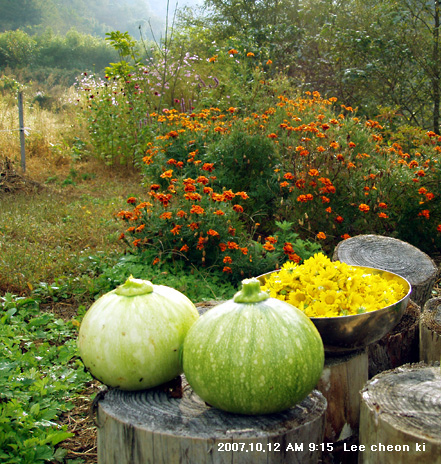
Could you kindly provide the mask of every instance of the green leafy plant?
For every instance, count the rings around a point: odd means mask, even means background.
[[[60,416],[74,407],[70,400],[75,393],[80,391],[91,378],[83,371],[83,367],[77,356],[76,338],[77,334],[77,326],[73,323],[57,319],[53,314],[40,312],[38,299],[27,297],[17,297],[7,292],[0,300],[0,338],[1,342],[0,383],[0,458],[3,462],[14,463],[41,463],[49,461],[62,461],[67,451],[57,445],[73,435],[65,427],[57,424]]]

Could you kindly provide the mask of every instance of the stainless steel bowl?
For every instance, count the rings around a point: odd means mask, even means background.
[[[398,324],[406,309],[409,302],[411,291],[411,284],[404,278],[388,271],[368,267],[358,266],[353,267],[365,269],[368,273],[372,273],[384,275],[394,275],[399,279],[408,290],[405,297],[396,303],[378,310],[356,315],[323,318],[311,317],[311,321],[314,323],[322,338],[326,352],[337,354],[361,349],[381,339]],[[257,277],[263,285],[268,277],[278,271],[272,271]]]

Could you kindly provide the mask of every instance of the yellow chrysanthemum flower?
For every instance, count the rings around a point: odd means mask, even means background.
[[[406,290],[395,275],[375,273],[337,261],[333,262],[322,253],[318,253],[300,265],[293,262],[286,262],[279,272],[272,273],[261,288],[272,297],[285,301],[300,309],[309,317],[333,317],[358,314],[379,309],[394,304],[405,296]]]

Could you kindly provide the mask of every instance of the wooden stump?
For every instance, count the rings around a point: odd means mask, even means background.
[[[410,301],[402,318],[398,325],[393,328],[389,333],[377,342],[368,346],[369,366],[369,379],[383,371],[395,368],[404,364],[415,363],[419,361],[419,327],[421,311],[418,305],[412,301]]]
[[[316,389],[300,404],[282,413],[268,415],[248,416],[227,413],[208,406],[196,395],[182,376],[183,383],[180,398],[163,388],[159,388],[137,392],[126,392],[110,389],[98,403],[97,419],[98,435],[98,464],[234,464],[264,464],[315,463],[319,461],[325,421],[326,398]]]
[[[441,360],[441,297],[433,298],[427,301],[424,307],[424,310],[420,320],[420,340],[419,351],[420,361],[423,361],[429,364]]]
[[[359,393],[368,379],[368,360],[367,349],[357,351],[338,356],[326,356],[324,369],[317,386],[328,402],[324,438],[324,443],[332,443],[332,452],[328,452],[326,447],[324,450],[323,463],[342,462],[356,462],[356,453],[342,453],[344,446],[349,446],[358,442],[360,399]]]
[[[361,393],[360,435],[359,452],[359,463],[377,464],[441,464],[441,371],[439,366],[428,366],[423,363],[407,365],[379,374],[369,381]]]
[[[350,264],[378,268],[397,274],[408,280],[412,287],[411,299],[421,308],[431,296],[431,292],[437,278],[438,269],[434,261],[425,253],[406,242],[393,238],[375,235],[359,235],[343,241],[338,244],[334,250],[333,259]]]

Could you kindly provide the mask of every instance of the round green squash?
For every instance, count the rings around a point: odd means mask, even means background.
[[[222,410],[234,413],[253,415],[279,412],[291,407],[305,398],[317,384],[324,366],[324,349],[321,337],[311,320],[295,307],[279,300],[271,298],[260,290],[260,282],[256,279],[247,279],[242,282],[242,289],[230,300],[213,308],[200,317],[187,333],[182,350],[182,361],[184,373],[192,389],[208,404]]]
[[[124,284],[99,298],[89,309],[83,319],[79,330],[78,343],[79,354],[85,366],[94,377],[106,385],[124,390],[139,390],[153,387],[171,380],[183,372],[179,357],[185,336],[189,329],[199,316],[196,307],[185,295],[170,287],[159,285],[154,285],[148,281],[130,277]]]

